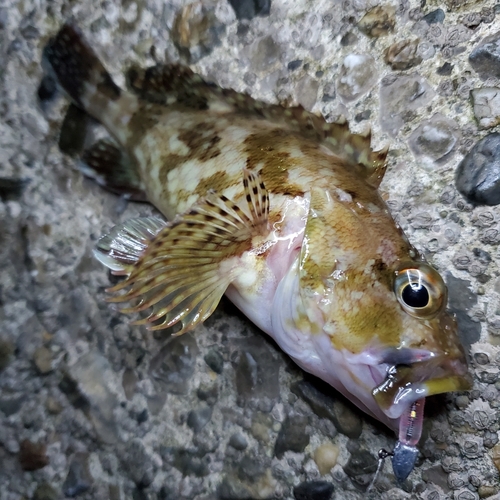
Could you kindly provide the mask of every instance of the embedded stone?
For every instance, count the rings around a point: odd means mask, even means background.
[[[46,446],[42,443],[34,443],[26,439],[21,442],[19,452],[18,458],[21,466],[24,471],[34,471],[42,468],[49,464],[49,459],[46,454]]]
[[[318,447],[314,452],[313,457],[316,464],[321,475],[324,475],[330,472],[331,469],[336,465],[339,453],[339,449],[336,445],[331,442],[326,442]]]
[[[303,452],[305,448],[309,443],[309,435],[306,430],[307,422],[307,417],[298,415],[293,417],[287,417],[283,423],[278,435],[275,445],[275,456],[279,459],[281,459],[286,451],[293,451],[298,453]]]
[[[332,496],[334,489],[334,485],[326,481],[305,481],[294,487],[293,492],[295,500],[329,500]]]
[[[194,410],[190,411],[187,420],[187,425],[196,433],[200,432],[207,424],[210,420],[212,416],[212,407],[208,406]]]
[[[430,12],[423,17],[423,20],[429,24],[442,23],[444,23],[443,22],[445,18],[445,14],[443,10],[439,8],[435,10]]]
[[[500,89],[495,87],[485,87],[471,90],[470,95],[472,105],[475,118],[477,120],[479,128],[484,129],[493,127],[500,123]]]
[[[405,70],[415,66],[421,63],[423,59],[418,53],[419,39],[415,39],[413,40],[403,40],[393,44],[387,48],[384,54],[384,61],[394,70]]]
[[[386,4],[384,5],[380,5],[373,8],[366,13],[358,23],[358,29],[368,36],[376,38],[383,36],[385,36],[394,29],[396,21],[395,20],[395,9],[392,5]]]
[[[380,91],[380,122],[383,129],[393,136],[396,136],[404,123],[410,120],[416,110],[430,103],[435,93],[427,81],[419,75],[415,74],[409,75],[390,75],[382,80]]]
[[[496,78],[500,78],[500,32],[497,32],[481,41],[477,47],[473,49],[469,56],[469,62],[473,68],[479,75],[482,80],[485,80],[492,77]]]
[[[441,160],[452,152],[457,144],[459,139],[458,127],[456,123],[441,114],[437,113],[428,120],[422,122],[413,132],[410,136],[408,143],[413,153],[418,157],[426,157],[434,161]]]
[[[246,19],[252,19],[257,16],[263,17],[269,15],[270,11],[271,4],[271,0],[229,0],[230,5],[231,5],[235,12],[236,16],[239,20]]]
[[[458,190],[466,199],[470,203],[493,206],[500,204],[500,134],[496,133],[492,133],[479,140],[465,156],[459,165],[455,174],[455,183]]]
[[[375,62],[372,56],[365,54],[350,54],[344,58],[340,69],[337,81],[337,93],[346,101],[350,101],[355,100],[365,94],[377,83],[378,75],[374,70]]]
[[[62,487],[64,495],[71,498],[75,497],[87,491],[91,488],[93,480],[88,467],[88,461],[89,455],[86,453],[76,453],[74,457],[72,458],[67,476]]]

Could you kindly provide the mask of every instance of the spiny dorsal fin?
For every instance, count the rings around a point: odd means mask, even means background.
[[[213,84],[209,84],[187,67],[176,64],[160,64],[144,70],[132,69],[129,73],[129,83],[132,89],[136,91],[140,97],[154,102],[170,105],[176,103],[194,109],[225,113],[232,113],[236,112],[255,116],[283,126],[283,128],[299,133],[303,136],[322,143],[336,154],[350,163],[362,167],[357,170],[371,184],[377,188],[382,179],[385,166],[386,150],[375,152],[371,149],[371,133],[361,134],[351,133],[347,121],[342,117],[335,123],[327,123],[324,118],[306,110],[301,106],[290,107],[268,104],[254,99],[250,96],[230,89],[223,89]]]
[[[120,310],[126,314],[151,309],[150,316],[134,324],[149,324],[162,319],[161,325],[148,326],[152,331],[167,328],[179,323],[183,324],[178,335],[192,329],[211,315],[229,285],[241,271],[237,263],[242,253],[255,247],[254,237],[268,235],[269,196],[259,176],[245,169],[244,174],[244,188],[247,211],[227,198],[212,192],[186,212],[163,226],[148,219],[148,227],[146,231],[125,225],[115,229],[98,243],[96,251],[99,260],[116,271],[130,272],[127,279],[107,291],[114,293],[121,291],[126,293],[110,298],[109,302],[126,302],[138,300],[137,304]],[[133,235],[137,235],[137,241],[133,241]]]

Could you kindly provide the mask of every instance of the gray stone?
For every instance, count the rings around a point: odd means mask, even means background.
[[[445,18],[445,14],[443,10],[439,8],[435,10],[431,12],[430,12],[423,17],[423,20],[427,22],[428,24],[443,23],[443,22]]]
[[[92,487],[93,479],[90,474],[88,466],[88,453],[76,453],[73,457],[70,464],[68,473],[62,487],[64,495],[67,497],[73,498],[87,491]]]
[[[472,309],[477,303],[477,297],[470,289],[471,284],[470,281],[455,278],[449,271],[446,275],[446,281],[448,289],[448,304],[450,311],[456,315],[458,326],[458,334],[462,343],[467,350],[471,345],[479,340],[481,331],[481,327],[480,323],[472,321],[466,312]]]
[[[48,483],[41,483],[36,489],[33,494],[32,500],[59,500],[59,495],[57,490]]]
[[[223,370],[224,360],[218,349],[214,347],[214,348],[210,349],[204,357],[204,359],[208,366],[217,374],[221,374]]]
[[[308,482],[303,482],[296,486],[294,488],[293,492],[295,500],[329,500],[332,496],[334,489],[333,484],[326,481],[306,481]]]
[[[500,123],[500,89],[495,87],[483,87],[485,88],[473,89],[470,94],[474,115],[478,123],[479,129],[485,129],[493,127],[499,123]]]
[[[232,434],[229,440],[228,444],[234,448],[235,449],[241,451],[247,448],[248,444],[248,443],[244,435],[240,433],[234,433],[236,434]]]
[[[383,129],[393,136],[396,136],[407,119],[412,115],[408,112],[414,111],[430,103],[435,93],[426,80],[421,76],[416,74],[399,76],[391,75],[383,79],[380,91],[380,122]]]
[[[236,15],[239,20],[246,19],[251,19],[257,16],[265,16],[269,15],[270,11],[271,4],[271,0],[229,0],[229,2],[235,11]]]
[[[468,202],[483,205],[496,205],[500,203],[500,134],[496,133],[492,133],[479,140],[465,156],[457,168],[455,176],[455,183],[458,190],[466,199]]]
[[[366,450],[360,449],[353,452],[344,468],[345,473],[349,476],[355,485],[362,488],[366,487],[370,483],[373,476],[377,469],[377,459],[370,453]]]
[[[371,55],[363,54],[356,54],[352,53],[345,57],[340,68],[337,80],[337,93],[346,101],[351,101],[359,98],[366,93],[377,83],[378,75],[374,70],[375,62]]]
[[[500,31],[487,37],[479,43],[479,45],[475,47],[469,56],[469,62],[473,68],[479,75],[481,79],[485,80],[492,77],[500,78]]]
[[[41,346],[35,350],[33,360],[36,367],[39,373],[43,375],[48,373],[52,371],[53,367],[52,366],[52,354],[51,350],[43,346]]]
[[[427,120],[422,122],[413,132],[410,136],[408,143],[413,153],[418,157],[426,157],[434,161],[441,160],[449,156],[457,144],[459,139],[458,125],[453,121],[438,113]]]
[[[150,485],[154,478],[154,468],[150,454],[146,449],[145,445],[140,438],[134,438],[128,444],[123,459],[124,464],[129,474],[129,476],[139,487],[143,488]]]
[[[188,415],[187,421],[187,425],[196,433],[200,432],[207,424],[210,420],[212,416],[212,407],[207,406],[195,410],[191,410]]]
[[[192,333],[188,333],[181,336],[171,338],[160,351],[152,360],[150,364],[150,375],[159,387],[159,391],[165,391],[170,393],[183,395],[188,393],[189,389],[189,383],[194,373],[197,355],[199,351],[195,337]]]
[[[277,353],[270,350],[265,340],[262,336],[256,336],[250,338],[237,340],[234,344],[236,349],[232,356],[234,370],[236,390],[238,397],[237,401],[239,405],[244,406],[251,404],[257,405],[263,411],[270,411],[275,402],[279,399],[280,395],[279,378],[279,366],[276,362]]]
[[[306,429],[308,420],[306,416],[290,416],[285,419],[279,432],[275,445],[274,453],[277,458],[281,459],[286,451],[293,451],[298,453],[303,452],[305,448],[309,443],[309,435]]]

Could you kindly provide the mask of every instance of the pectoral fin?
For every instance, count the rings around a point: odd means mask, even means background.
[[[250,171],[244,171],[244,188],[247,211],[224,196],[210,193],[189,210],[161,228],[149,219],[146,227],[135,220],[118,228],[99,242],[96,250],[99,260],[115,271],[130,272],[127,279],[107,291],[113,293],[124,291],[126,292],[109,299],[110,302],[139,302],[120,311],[130,313],[151,309],[150,316],[134,324],[150,324],[163,318],[161,324],[148,327],[152,330],[168,328],[180,322],[182,326],[178,335],[190,330],[210,316],[215,309],[226,289],[239,273],[238,261],[242,253],[258,245],[268,233],[267,223],[269,207],[268,193],[259,177]]]

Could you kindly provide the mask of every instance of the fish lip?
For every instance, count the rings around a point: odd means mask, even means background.
[[[447,392],[461,391],[470,389],[472,385],[467,369],[467,365],[464,359],[443,359],[443,356],[434,356],[425,361],[414,363],[410,365],[397,365],[389,367],[385,380],[373,390],[372,394],[380,408],[389,418],[394,419],[400,418],[403,413],[411,404],[420,399],[430,396]]]

